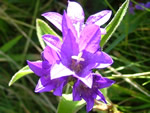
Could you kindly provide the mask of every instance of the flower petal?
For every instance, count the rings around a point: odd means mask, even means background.
[[[96,25],[92,24],[87,26],[82,30],[79,42],[79,45],[80,51],[85,50],[91,53],[94,53],[98,50],[100,41],[100,37],[101,35],[99,27]]]
[[[101,92],[100,90],[99,92],[98,88],[96,92],[98,97],[96,99],[101,101],[107,104],[107,103],[104,96]]]
[[[75,37],[77,36],[77,33],[70,19],[67,15],[65,11],[64,12],[62,22],[62,31],[63,35],[63,39],[64,41],[68,33],[68,30],[69,28]]]
[[[94,78],[93,76],[95,83],[94,81],[95,84],[93,85],[96,85],[98,89],[100,89],[108,87],[115,83],[116,82],[112,80],[105,77],[100,76],[102,75],[97,74],[93,74]]]
[[[145,5],[144,3],[140,3],[135,5],[135,8],[139,10],[144,10],[144,8],[143,8]],[[139,4],[141,4],[139,5]],[[142,7],[143,6],[143,7]]]
[[[94,101],[93,97],[90,96],[92,95],[86,96],[88,95],[84,94],[82,96],[85,101],[86,101],[87,105],[86,104],[86,109],[88,112],[91,111],[94,105]],[[85,91],[84,93],[86,93]]]
[[[50,72],[51,76],[51,79],[54,79],[66,76],[69,76],[75,73],[61,63],[57,63],[53,65]]]
[[[78,79],[76,83],[74,83],[73,90],[73,101],[80,101],[81,100],[80,87],[79,88],[80,84],[80,81]]]
[[[76,2],[68,1],[67,14],[70,18],[72,21],[74,25],[75,22],[75,25],[78,21],[79,22],[83,24],[84,20],[84,12],[81,5]]]
[[[104,24],[110,19],[112,12],[113,11],[108,10],[104,10],[102,11],[92,15],[87,19],[86,23],[87,25],[90,24],[95,24],[99,26],[103,25]]]
[[[147,2],[145,5],[146,8],[150,8],[150,2]]]
[[[30,68],[36,75],[41,76],[43,75],[42,62],[43,61],[34,61],[36,62],[27,61],[28,65]]]
[[[61,59],[63,64],[67,66],[71,66],[70,65],[72,61],[71,62],[72,58],[70,58],[74,55],[77,55],[79,51],[78,46],[77,42],[76,44],[76,39],[70,29],[69,29],[65,39],[62,45],[61,50]]]
[[[51,48],[48,46],[46,46],[42,54],[43,59],[46,59],[50,64],[54,64],[53,63],[57,61],[55,60],[59,60],[58,56],[56,52],[57,51],[55,51]]]
[[[57,81],[57,86],[54,91],[53,94],[57,96],[62,96],[63,87],[67,84],[67,77],[61,77],[63,78],[59,78]],[[56,80],[55,78],[54,80]],[[58,80],[59,80],[59,81],[58,82]]]
[[[44,92],[48,92],[52,90],[56,87],[56,82],[54,80],[50,80],[50,78],[45,76],[42,76],[39,80],[37,85],[35,89],[35,92],[40,92],[38,93]]]
[[[52,35],[46,34],[47,35],[43,35],[43,37],[42,37],[46,44],[57,52],[59,52],[61,47],[62,42],[60,40],[58,37]]]
[[[92,62],[95,63],[95,67],[92,68],[105,68],[111,65],[113,62],[112,58],[107,54],[105,52],[99,51],[97,52],[96,52],[93,58],[93,60],[91,60],[91,64]]]
[[[89,73],[89,74],[83,77],[81,77],[77,75],[74,74],[73,76],[77,78],[84,83],[87,87],[92,88],[93,80],[93,78],[92,73]]]
[[[48,12],[41,15],[43,16],[48,20],[54,25],[61,31],[62,31],[62,15],[58,13],[54,12]]]

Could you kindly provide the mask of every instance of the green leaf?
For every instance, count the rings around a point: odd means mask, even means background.
[[[43,35],[45,34],[49,34],[54,35],[60,38],[60,40],[61,40],[60,36],[46,23],[42,20],[41,19],[37,19],[36,22],[36,27],[38,39],[42,48],[44,49],[45,48],[45,44],[42,38]]]
[[[58,109],[57,108],[58,112],[56,113],[75,113],[85,105],[85,101],[84,100],[78,101],[73,101],[72,98],[72,94],[63,94],[61,101],[59,102]]]
[[[14,83],[19,79],[25,76],[26,75],[33,73],[32,69],[31,71],[29,67],[30,66],[26,66],[21,69],[16,73],[15,74],[12,78],[9,83],[9,87],[10,86]]]
[[[125,15],[129,4],[129,0],[126,0],[119,9],[116,13],[114,17],[111,21],[106,27],[107,34],[103,35],[101,39],[100,46],[103,47],[105,43],[109,40],[112,35],[120,24],[122,20]]]
[[[6,52],[12,48],[14,47],[12,46],[15,46],[18,41],[22,38],[22,36],[18,36],[8,42],[0,48],[1,51]]]

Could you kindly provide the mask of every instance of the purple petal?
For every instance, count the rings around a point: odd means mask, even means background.
[[[61,31],[62,31],[62,15],[58,14],[60,13],[52,12],[48,12],[41,15],[43,16],[48,20],[54,25]]]
[[[100,86],[99,84],[99,89],[105,88],[110,86],[116,82],[114,81],[109,79],[105,77],[104,76],[103,80],[98,81],[100,85],[101,84]]]
[[[134,14],[135,12],[134,13],[134,8],[133,7],[129,7],[129,12],[130,14]]]
[[[62,96],[62,93],[64,84],[62,84],[58,87],[57,87],[53,93],[54,95],[58,96]]]
[[[63,64],[67,66],[71,66],[70,65],[72,58],[70,58],[74,55],[77,55],[79,51],[78,46],[77,42],[76,44],[76,39],[70,29],[69,28],[68,33],[65,37],[66,37],[62,45],[61,50],[61,55],[62,59],[61,59]]]
[[[78,80],[75,84],[74,82],[73,91],[73,101],[80,101],[81,100],[80,87],[80,81]]]
[[[99,92],[98,88],[96,92],[98,97],[96,99],[101,101],[107,104],[107,103],[104,96],[101,92],[100,90]]]
[[[68,33],[68,29],[70,29],[75,37],[77,36],[76,30],[75,29],[70,19],[67,15],[65,11],[64,12],[62,22],[62,31],[63,35],[63,39],[64,41]]]
[[[44,50],[42,56],[43,54],[43,58],[47,60],[50,64],[54,64],[53,63],[57,61],[55,60],[59,60],[58,56],[56,52],[57,51],[55,51],[51,48],[48,46],[46,46]]]
[[[94,105],[94,100],[92,96],[91,95],[87,96],[87,94],[83,94],[82,96],[85,101],[86,101],[87,105],[86,104],[86,109],[88,112],[91,111]],[[88,92],[83,92],[86,93]]]
[[[42,76],[39,80],[37,85],[35,89],[35,92],[40,92],[38,93],[44,92],[48,92],[52,90],[56,87],[56,82],[53,81],[55,80],[50,80],[50,78],[45,76]]]
[[[79,73],[81,77],[83,77],[88,75],[93,71],[91,71],[95,66],[96,63],[92,61],[96,59],[92,58],[94,57],[94,54],[86,51],[84,49],[82,57],[85,61],[83,62],[81,62],[82,67],[84,67],[80,73]]]
[[[79,22],[83,24],[84,20],[84,12],[81,5],[76,2],[68,1],[67,14],[70,18],[72,21],[74,25],[75,22],[75,24]]]
[[[77,78],[84,83],[87,87],[92,88],[93,81],[93,77],[91,73],[83,77],[77,76],[79,75],[72,75]]]
[[[100,41],[100,37],[101,35],[99,27],[97,25],[91,24],[93,25],[89,25],[87,26],[82,30],[79,42],[79,45],[80,51],[85,50],[91,53],[94,53],[98,50]]]
[[[57,52],[59,52],[61,47],[62,43],[58,37],[52,35],[46,34],[48,35],[43,35],[43,37],[42,37],[46,44]]]
[[[144,10],[144,8],[143,8],[145,5],[144,3],[139,3],[139,4],[135,5],[135,8],[139,10]],[[142,6],[143,6],[143,7]]]
[[[45,74],[49,73],[49,70],[51,66],[51,65],[47,60],[43,60],[45,61],[42,61],[42,64],[43,74],[47,75]]]
[[[94,81],[95,88],[96,87],[99,89],[105,88],[110,86],[116,82],[112,80],[105,77],[100,76],[102,75],[97,74],[93,74],[94,78],[95,83]]]
[[[32,61],[27,61],[28,65],[30,68],[36,75],[41,76],[43,75],[42,62],[43,61],[30,62]]]
[[[61,63],[57,63],[53,65],[50,72],[51,76],[51,79],[54,79],[66,76],[69,76],[75,73],[69,69]]]
[[[87,20],[86,22],[87,26],[89,24],[95,24],[99,26],[103,25],[104,24],[110,19],[112,13],[113,12],[109,10],[105,10],[100,12],[99,12],[90,16]]]
[[[146,8],[150,8],[150,2],[147,2],[145,5]]]
[[[92,68],[105,68],[111,65],[113,62],[112,58],[107,54],[105,52],[99,51],[97,52],[96,53],[93,58],[93,60],[91,60],[91,64],[93,61],[95,63],[95,67]]]
[[[67,77],[61,77],[63,78],[59,78],[59,82],[57,79],[57,86],[54,91],[53,94],[57,96],[62,96],[63,87],[67,84]]]

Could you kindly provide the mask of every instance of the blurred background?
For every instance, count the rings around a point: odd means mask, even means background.
[[[45,12],[52,11],[58,12],[62,14],[63,10],[67,8],[67,0],[0,0],[0,113],[52,113],[56,112],[57,106],[60,98],[54,96],[52,93],[46,93],[38,94],[34,93],[34,89],[38,79],[38,77],[33,74],[27,76],[22,78],[10,87],[9,88],[8,84],[11,78],[19,69],[26,65],[26,60],[39,60],[42,49],[38,41],[36,31],[36,19],[39,18],[47,22],[57,33],[61,35],[60,31],[57,31],[55,27],[42,17],[41,14]],[[108,42],[104,47],[104,51],[111,55],[114,60],[114,64],[107,69],[101,70],[99,71],[102,75],[107,77],[116,81],[116,84],[104,90],[103,91],[110,104],[108,105],[106,109],[96,106],[98,107],[89,113],[146,113],[150,113],[150,46],[150,10],[148,6],[144,6],[145,8],[137,8],[138,3],[148,3],[148,0],[132,0],[128,11],[121,24]],[[113,12],[112,18],[114,16],[119,7],[125,0],[75,0],[83,6],[85,13],[86,18],[90,15],[105,9],[111,9]],[[78,113],[86,113],[84,106]]]

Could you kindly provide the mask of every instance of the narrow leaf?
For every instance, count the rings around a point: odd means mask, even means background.
[[[78,101],[73,101],[72,98],[72,94],[63,94],[61,101],[59,102],[58,109],[57,108],[58,112],[56,113],[75,113],[85,105],[85,101],[84,100]]]
[[[122,20],[125,15],[129,4],[129,0],[126,0],[119,9],[116,13],[114,17],[111,21],[106,27],[107,34],[103,35],[101,39],[100,46],[103,47],[105,43],[109,40],[112,35],[120,24]]]
[[[23,36],[18,36],[8,42],[4,45],[1,47],[0,48],[1,51],[6,52],[10,50],[12,47],[13,49],[13,45],[14,47],[17,43],[22,37]]]
[[[30,68],[27,66],[26,66],[21,69],[16,73],[15,74],[12,78],[9,83],[9,87],[10,86],[14,83],[19,79],[26,75],[33,73],[32,69],[31,71]]]
[[[36,27],[38,39],[42,48],[44,49],[45,48],[45,44],[42,38],[43,35],[45,34],[49,34],[54,35],[60,38],[61,39],[59,35],[46,23],[42,20],[41,19],[37,19],[36,22]]]

